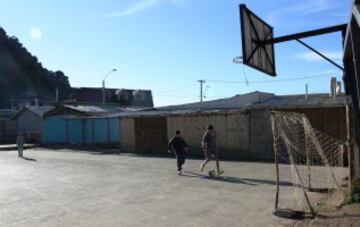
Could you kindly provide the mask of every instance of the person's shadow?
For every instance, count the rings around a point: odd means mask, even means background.
[[[209,180],[219,181],[236,184],[243,184],[253,186],[257,186],[257,184],[256,184],[242,180],[241,178],[232,177],[224,176],[219,176],[211,177],[207,175],[199,174],[194,172],[188,171],[184,171],[182,175],[180,176],[189,177],[195,177],[204,179]]]
[[[29,158],[24,156],[22,157],[21,158],[28,161],[33,161],[37,162],[37,160],[32,158]]]
[[[226,176],[220,175],[222,176],[217,176],[211,177],[208,175],[200,174],[195,172],[189,171],[184,171],[182,175],[180,176],[189,177],[195,177],[204,179],[209,180],[221,181],[223,182],[237,184],[243,184],[252,186],[256,186],[260,184],[276,185],[276,182],[271,180],[259,179],[246,178],[242,178]],[[292,182],[282,181],[278,183],[280,184],[278,185],[290,187],[295,186]]]

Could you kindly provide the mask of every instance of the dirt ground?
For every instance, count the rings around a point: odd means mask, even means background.
[[[318,213],[316,218],[312,219],[307,219],[296,221],[291,222],[280,220],[278,226],[285,227],[356,227],[360,226],[360,204],[351,204],[353,205],[348,205],[341,208],[337,210],[328,212],[322,212]]]
[[[124,154],[109,154],[75,151],[64,149],[52,150],[40,148],[32,148],[24,151],[25,159],[18,158],[16,152],[9,150],[0,152],[0,226],[24,226],[28,227],[57,226],[217,226],[306,226],[305,220],[302,223],[277,217],[272,214],[274,205],[275,177],[274,165],[270,163],[236,162],[222,162],[222,167],[225,171],[224,177],[213,179],[198,170],[201,160],[187,159],[183,176],[177,176],[175,158],[147,157]],[[326,216],[311,221],[312,226],[337,226],[335,225],[321,225],[320,221],[334,223],[334,220],[358,221],[357,213],[351,210],[338,214],[333,214],[335,218]],[[289,179],[283,179],[282,183],[285,188],[291,188]],[[215,168],[212,162],[210,168]]]

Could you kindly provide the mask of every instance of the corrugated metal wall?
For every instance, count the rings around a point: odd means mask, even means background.
[[[67,130],[68,138],[68,143],[71,144],[79,145],[83,144],[83,120],[81,119],[67,119],[67,126],[68,132]]]
[[[49,117],[43,121],[41,131],[41,142],[46,144],[51,143],[67,143],[67,124],[66,120],[60,117]]]
[[[46,144],[56,143],[63,144],[83,145],[100,144],[118,144],[121,142],[120,133],[121,128],[120,126],[121,122],[119,118],[91,118],[71,119],[67,119],[60,116],[45,118],[42,125],[41,134],[41,143]]]
[[[0,121],[0,143],[15,143],[17,135],[16,132],[16,123],[15,121],[3,120],[5,121]]]
[[[94,128],[93,132],[94,136],[94,143],[97,144],[101,144],[110,143],[109,129],[109,125],[107,119],[94,119]]]

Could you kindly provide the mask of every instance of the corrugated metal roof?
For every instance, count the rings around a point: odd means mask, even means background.
[[[305,108],[328,107],[339,107],[344,106],[351,103],[350,99],[346,95],[342,94],[338,95],[334,98],[329,96],[329,94],[325,94],[308,94],[306,101],[304,94],[298,95],[288,95],[276,96],[262,103],[256,104],[253,105],[253,108],[261,108],[265,107],[281,109],[282,108]]]
[[[302,108],[307,108],[340,107],[351,103],[349,98],[345,95],[338,95],[335,99],[329,96],[329,94],[309,94],[307,100],[305,100],[305,95],[288,95],[276,96],[270,93],[253,92],[248,94],[240,95],[226,99],[222,99],[201,103],[195,103],[176,106],[171,106],[154,109],[129,108],[117,107],[81,106],[65,105],[64,107],[77,111],[84,114],[77,116],[67,116],[70,118],[105,118],[128,117],[164,116],[185,115],[212,114],[219,114],[246,111],[252,109],[279,109]]]
[[[158,110],[144,111],[122,112],[115,113],[95,116],[96,115],[90,116],[69,116],[65,118],[74,119],[80,119],[99,118],[111,118],[132,117],[164,117],[168,116],[187,115],[194,115],[215,114],[220,114],[236,112],[244,112],[244,110],[240,109],[236,109],[232,110]]]
[[[106,114],[120,112],[130,112],[135,111],[142,110],[145,108],[135,107],[126,107],[106,106],[103,107],[101,106],[79,105],[75,106],[76,105],[64,105],[64,107],[80,112],[84,113],[93,114]]]
[[[335,99],[327,94],[309,94],[307,100],[305,100],[305,94],[297,95],[282,95],[278,96],[270,93],[256,92],[246,94],[242,95],[238,95],[229,98],[210,101],[193,103],[173,106],[160,107],[159,110],[199,110],[222,109],[240,109],[263,108],[282,108],[303,107],[307,108],[316,107],[333,107],[344,106],[347,102],[349,105],[350,101],[344,94],[337,95]]]
[[[15,119],[23,113],[23,112],[28,111],[29,111],[39,116],[39,117],[43,117],[45,113],[46,113],[55,107],[45,106],[25,106],[12,117],[14,119]]]
[[[276,96],[274,95],[276,94],[255,91],[250,93],[239,95],[234,96],[229,98],[220,99],[216,100],[200,102],[186,104],[170,106],[160,107],[156,109],[165,110],[200,110],[223,109],[238,109],[258,103],[264,102]]]
[[[17,111],[9,109],[1,109],[0,112],[0,120],[10,120],[17,112]]]
[[[104,106],[82,105],[71,105],[65,104],[67,105],[61,105],[54,108],[45,115],[45,117],[60,115],[66,114],[66,111],[67,110],[75,112],[76,113],[67,113],[67,114],[72,115],[81,115],[78,117],[85,116],[106,116],[112,114],[119,113],[123,113],[125,112],[130,113],[136,111],[144,110],[149,108],[134,107],[130,107],[108,106]]]

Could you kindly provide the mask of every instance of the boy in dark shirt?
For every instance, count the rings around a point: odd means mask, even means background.
[[[171,153],[171,151],[174,151],[177,159],[178,175],[181,175],[182,173],[182,166],[185,162],[185,153],[188,149],[188,147],[185,141],[181,135],[181,131],[177,130],[175,136],[169,141],[168,148],[168,152]]]

